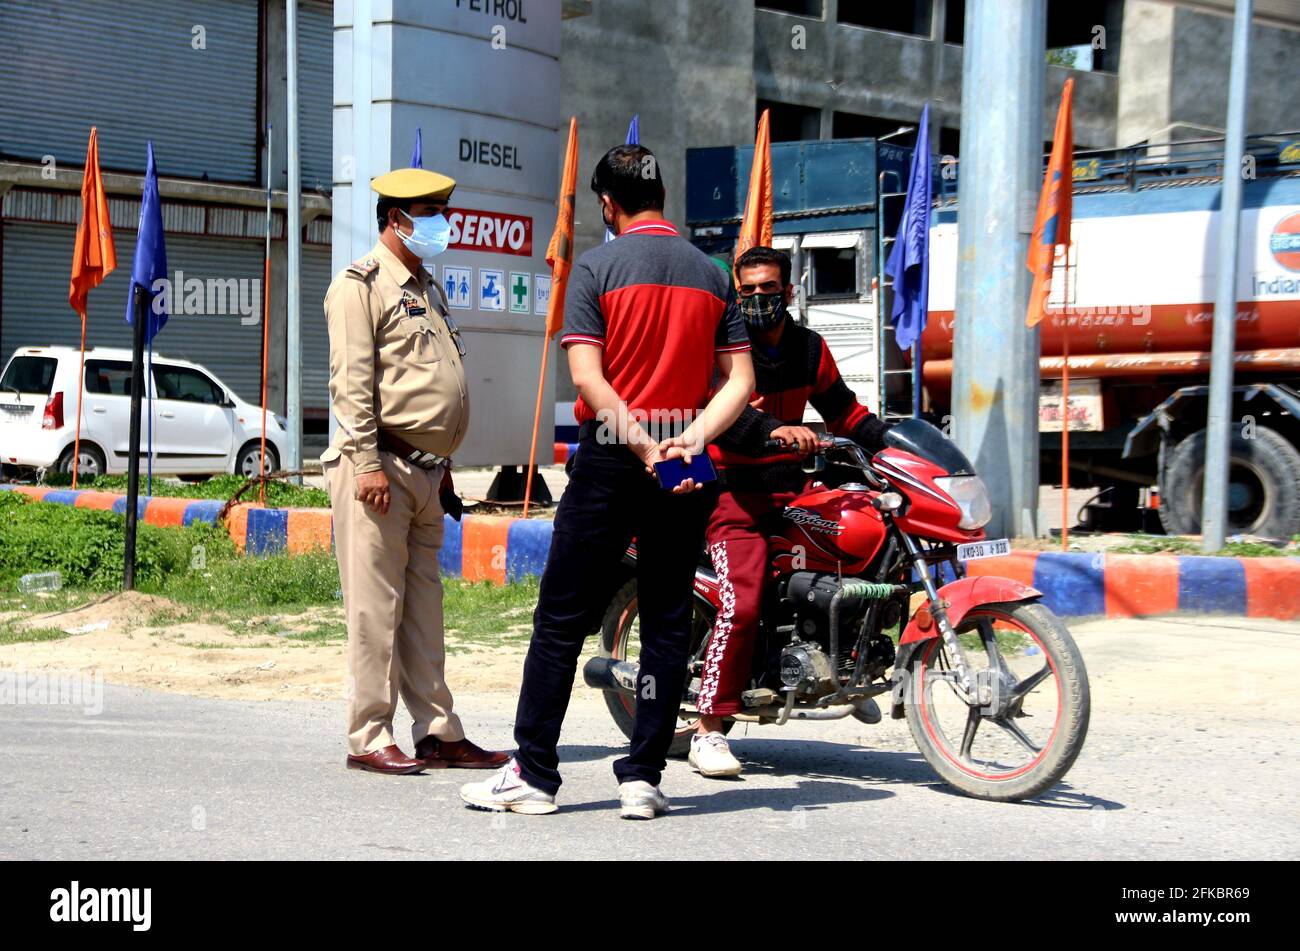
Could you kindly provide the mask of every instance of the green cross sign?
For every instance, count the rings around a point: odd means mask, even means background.
[[[531,291],[529,277],[526,273],[516,272],[511,272],[511,292],[512,298],[510,308],[513,312],[529,313],[530,308],[530,301]]]

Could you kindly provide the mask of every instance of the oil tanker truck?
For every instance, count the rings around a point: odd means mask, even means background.
[[[1044,484],[1059,484],[1062,425],[1069,425],[1071,486],[1091,489],[1078,513],[1084,527],[1105,530],[1163,529],[1173,535],[1199,532],[1218,229],[1222,142],[1209,141],[1076,154],[1073,244],[1058,260],[1048,315],[1041,327],[1040,472]],[[774,144],[774,242],[794,257],[798,318],[824,335],[858,398],[890,419],[912,414],[912,356],[898,350],[886,317],[889,291],[881,273],[902,206],[910,149],[868,139]],[[1237,277],[1237,320],[1229,501],[1229,532],[1286,540],[1300,533],[1300,141],[1279,135],[1251,137],[1248,147]],[[935,158],[928,326],[922,340],[923,415],[940,425],[950,422],[957,264],[957,162]],[[742,212],[752,148],[691,149],[688,153],[687,221],[696,244],[714,255],[729,256]],[[1060,383],[1068,341],[1070,385],[1068,423],[1062,419]]]

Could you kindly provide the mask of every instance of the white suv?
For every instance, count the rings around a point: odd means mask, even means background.
[[[197,476],[232,472],[251,476],[259,473],[262,409],[241,400],[205,368],[190,362],[153,354],[153,468],[155,472]],[[26,468],[71,472],[78,398],[76,379],[80,355],[76,348],[60,346],[22,347],[15,351],[0,377],[0,459],[7,475]],[[85,355],[85,387],[81,431],[79,472],[85,476],[127,472],[130,416],[131,352],[125,349],[89,348]],[[267,414],[267,472],[278,470],[288,440],[283,418]],[[148,447],[148,403],[141,400],[141,456]]]

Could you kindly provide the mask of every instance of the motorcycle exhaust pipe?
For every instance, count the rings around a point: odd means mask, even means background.
[[[587,686],[604,691],[618,693],[633,699],[636,695],[636,684],[639,673],[639,664],[628,661],[620,661],[612,657],[598,656],[590,659],[583,667],[583,678]]]
[[[823,721],[830,721],[842,719],[852,715],[867,723],[879,722],[880,715],[879,709],[870,697],[855,702],[826,707],[806,708],[794,707],[789,711],[788,720]],[[748,710],[734,716],[734,719],[755,722],[780,718],[785,707],[773,705],[768,707]]]
[[[636,698],[636,686],[639,674],[639,664],[596,655],[583,666],[583,680],[588,687],[624,695],[630,698]],[[810,721],[830,721],[842,719],[852,715],[867,723],[879,722],[881,712],[870,697],[852,702],[829,707],[811,708],[794,707],[789,711],[788,719]],[[755,722],[779,718],[785,710],[784,706],[773,705],[747,710],[734,716],[737,721]]]

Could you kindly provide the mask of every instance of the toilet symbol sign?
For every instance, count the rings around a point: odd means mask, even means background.
[[[547,316],[549,308],[552,277],[548,274],[534,274],[535,279],[534,284],[535,289],[534,302],[534,315]]]
[[[530,314],[532,305],[531,274],[524,272],[517,272],[511,271],[509,283],[510,293],[510,305],[509,310],[513,313]]]
[[[459,309],[472,309],[471,292],[472,269],[468,267],[445,266],[443,270],[443,288],[446,293],[450,306]]]
[[[503,311],[505,307],[505,298],[504,275],[502,270],[483,268],[479,268],[479,295],[478,306],[480,310],[493,311]]]

